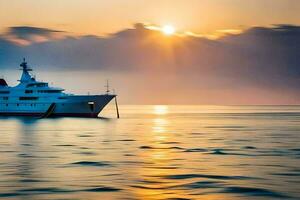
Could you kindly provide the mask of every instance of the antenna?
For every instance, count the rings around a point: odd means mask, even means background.
[[[33,70],[29,68],[28,67],[27,63],[24,57],[23,60],[23,61],[20,65],[20,66],[22,69],[20,70],[31,71]]]
[[[107,78],[106,82],[106,86],[105,84],[106,90],[106,91],[107,96],[110,92],[109,87],[109,80]]]

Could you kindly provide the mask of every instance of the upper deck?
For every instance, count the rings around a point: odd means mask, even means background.
[[[64,89],[57,87],[51,87],[47,82],[37,81],[36,78],[31,75],[30,72],[32,69],[28,67],[27,63],[24,58],[24,60],[20,65],[22,72],[22,74],[18,85],[12,87],[8,85],[4,79],[0,79],[0,101],[3,100],[8,100],[9,98],[16,99],[17,99],[21,97],[26,97],[22,99],[26,99],[28,97],[35,97],[31,99],[37,99],[40,97],[51,97],[64,96],[68,94],[63,93]],[[17,98],[12,98],[15,97]]]

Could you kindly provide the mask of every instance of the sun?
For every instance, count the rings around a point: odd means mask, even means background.
[[[162,32],[166,35],[173,35],[175,32],[175,28],[171,25],[166,25],[162,27]]]

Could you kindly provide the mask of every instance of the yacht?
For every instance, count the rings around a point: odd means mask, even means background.
[[[108,84],[106,94],[98,95],[76,95],[65,93],[63,88],[49,86],[48,82],[39,81],[33,76],[31,74],[32,69],[28,67],[27,63],[24,58],[23,61],[20,65],[22,73],[18,86],[10,87],[4,79],[0,79],[0,116],[26,116],[49,117],[58,117],[62,116],[75,117],[97,117],[102,110],[112,99],[116,98],[116,95],[109,93]]]

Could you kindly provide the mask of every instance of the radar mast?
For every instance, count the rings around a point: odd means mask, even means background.
[[[28,82],[32,80],[32,78],[30,74],[29,75],[29,71],[32,71],[32,69],[28,67],[27,63],[25,59],[26,58],[23,58],[23,62],[20,65],[21,69],[19,69],[23,71],[23,72],[20,80],[18,80],[22,83],[24,82]]]
[[[32,69],[28,67],[27,63],[25,59],[26,58],[23,58],[23,62],[20,64],[21,70],[26,71],[32,71]]]

